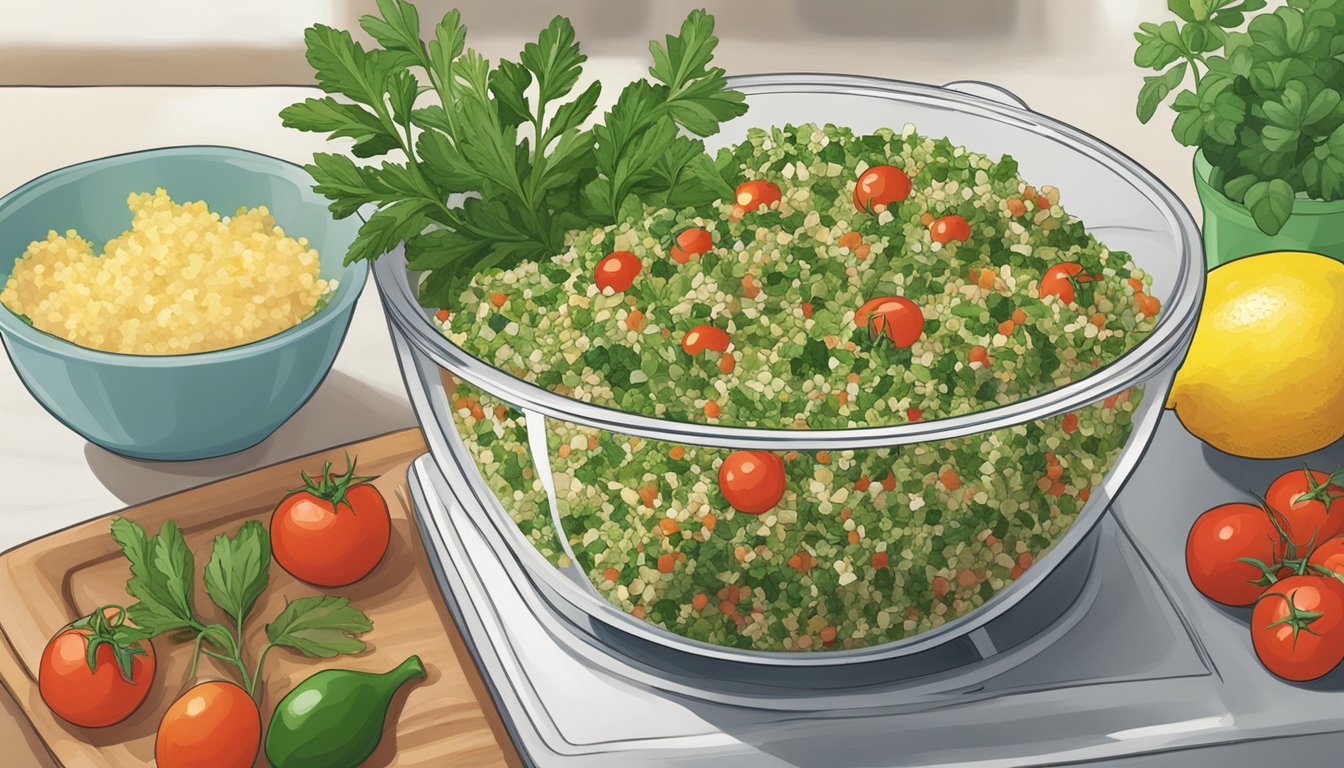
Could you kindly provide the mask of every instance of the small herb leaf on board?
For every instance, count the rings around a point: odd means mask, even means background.
[[[321,658],[329,658],[337,655],[359,653],[366,645],[354,635],[370,631],[373,625],[365,614],[349,606],[348,599],[327,595],[300,598],[290,602],[266,629],[268,639],[272,645],[292,648],[306,655]]]
[[[116,518],[112,524],[112,535],[130,563],[132,577],[127,583],[127,593],[139,600],[127,609],[134,624],[155,635],[192,627],[195,622],[192,595],[194,576],[194,560],[176,525],[170,521],[163,524],[156,536],[148,536],[139,524],[124,518]]]
[[[233,538],[221,534],[215,538],[211,556],[204,571],[204,581],[207,592],[213,601],[240,625],[268,586],[268,569],[271,558],[270,540],[260,522],[249,519]]]

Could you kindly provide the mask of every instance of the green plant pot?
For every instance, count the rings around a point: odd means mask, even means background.
[[[1200,151],[1194,157],[1194,178],[1203,213],[1203,236],[1207,266],[1211,268],[1243,256],[1273,251],[1304,251],[1323,254],[1344,262],[1344,201],[1295,200],[1290,218],[1280,232],[1271,236],[1260,231],[1246,207],[1229,199],[1209,183],[1210,165]]]

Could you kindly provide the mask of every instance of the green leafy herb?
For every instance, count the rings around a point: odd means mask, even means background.
[[[1146,123],[1172,92],[1173,134],[1183,144],[1199,147],[1213,168],[1210,183],[1233,201],[1246,205],[1260,230],[1272,235],[1279,231],[1290,217],[1294,199],[1301,197],[1335,201],[1344,195],[1344,0],[1290,0],[1287,5],[1265,12],[1266,0],[1169,0],[1168,7],[1181,21],[1140,24],[1134,63],[1161,74],[1145,77],[1138,99],[1137,116]],[[1189,75],[1193,87],[1178,91]]]
[[[139,524],[119,517],[112,524],[112,535],[129,561],[132,575],[126,586],[127,593],[139,601],[129,607],[130,618],[136,625],[155,635],[195,626],[195,617],[192,601],[192,586],[194,579],[194,560],[176,525],[170,521],[163,524],[158,534],[150,538]]]
[[[267,629],[270,641],[262,650],[251,672],[243,658],[244,623],[268,585],[271,548],[268,533],[258,521],[246,521],[233,538],[223,534],[215,538],[210,558],[204,570],[204,586],[211,600],[233,624],[207,623],[196,612],[193,602],[195,583],[194,559],[175,522],[166,521],[152,537],[137,523],[121,517],[112,521],[112,535],[130,564],[131,575],[126,588],[129,595],[139,600],[124,611],[137,626],[123,626],[120,614],[106,621],[101,612],[86,619],[96,635],[126,650],[136,641],[178,631],[183,639],[195,642],[190,678],[202,653],[236,668],[245,689],[255,697],[260,695],[260,683],[265,657],[273,646],[289,647],[307,655],[328,658],[339,653],[355,653],[365,646],[351,635],[371,630],[372,622],[343,598],[329,596],[307,597],[292,601]],[[129,680],[131,649],[117,656],[117,662]],[[354,463],[348,462],[352,478]]]
[[[363,166],[340,154],[318,153],[307,169],[338,219],[374,205],[347,256],[347,261],[372,259],[404,242],[410,268],[430,273],[421,286],[421,301],[430,306],[449,306],[473,274],[559,253],[566,231],[613,222],[643,204],[685,206],[710,202],[732,192],[724,176],[729,157],[710,158],[698,138],[716,133],[721,122],[746,112],[742,94],[728,89],[722,68],[710,66],[715,45],[713,18],[702,11],[691,12],[677,35],[651,44],[653,81],[639,80],[626,86],[600,124],[585,129],[602,91],[598,81],[579,89],[584,61],[571,21],[558,15],[514,60],[502,59],[494,64],[465,46],[466,30],[457,11],[448,12],[428,36],[422,35],[418,10],[405,0],[377,0],[379,15],[362,17],[359,24],[382,48],[367,51],[344,31],[317,24],[306,31],[307,58],[323,91],[338,95],[295,103],[280,112],[285,126],[355,141],[351,154],[362,159],[397,151],[406,161]]]
[[[259,521],[247,521],[233,539],[223,534],[215,538],[212,554],[204,572],[205,587],[212,600],[239,624],[250,612],[268,584],[268,567],[271,557],[269,538]]]
[[[323,595],[303,598],[290,602],[271,624],[267,625],[266,632],[272,646],[291,647],[311,657],[329,658],[337,655],[359,653],[366,645],[353,635],[371,631],[373,625],[364,614],[349,606],[346,598]]]
[[[814,375],[820,373],[824,374],[830,372],[830,351],[822,340],[813,338],[806,341],[800,354],[790,362],[791,369],[796,378],[803,379],[810,378]]]

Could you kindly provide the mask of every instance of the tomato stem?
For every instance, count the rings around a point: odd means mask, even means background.
[[[355,475],[357,459],[352,461],[348,453],[345,454],[346,472],[340,476],[332,474],[332,465],[329,461],[324,463],[319,480],[315,480],[305,472],[300,473],[305,486],[289,491],[285,497],[305,492],[317,498],[327,501],[332,504],[333,513],[337,511],[342,502],[350,507],[352,514],[355,511],[353,505],[348,502],[346,495],[351,487],[377,479],[377,476],[359,476]]]
[[[1344,467],[1328,475],[1326,481],[1322,483],[1317,481],[1314,472],[1304,463],[1303,469],[1309,490],[1297,497],[1297,501],[1322,501],[1327,508],[1327,513],[1334,501],[1344,498],[1344,493],[1332,493],[1330,489],[1339,486],[1340,481],[1344,479]]]
[[[1282,618],[1266,626],[1264,630],[1270,630],[1283,624],[1292,627],[1294,648],[1300,632],[1305,631],[1314,635],[1320,635],[1310,628],[1311,624],[1323,616],[1324,612],[1314,611],[1306,611],[1298,608],[1293,600],[1296,590],[1288,595],[1280,593],[1271,593],[1263,595],[1261,599],[1269,597],[1280,597],[1286,601],[1288,614]]]
[[[99,607],[90,614],[70,624],[71,628],[87,629],[89,633],[85,638],[86,648],[85,659],[91,673],[97,672],[97,653],[104,645],[111,649],[114,662],[124,680],[133,685],[137,684],[133,677],[134,656],[148,654],[141,643],[148,635],[141,630],[125,626],[127,611],[122,605],[108,604]]]

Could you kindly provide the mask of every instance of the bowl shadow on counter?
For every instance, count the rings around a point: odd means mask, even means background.
[[[225,456],[189,461],[156,461],[125,457],[91,443],[85,444],[84,455],[89,468],[109,492],[128,505],[138,504],[221,478],[234,476],[309,452],[366,438],[417,424],[407,401],[376,389],[344,373],[332,371],[302,408],[273,434],[253,447]]]

